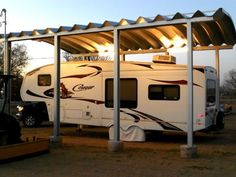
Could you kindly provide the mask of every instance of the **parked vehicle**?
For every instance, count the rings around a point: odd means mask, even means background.
[[[142,138],[133,138],[136,137],[145,137],[144,130],[171,131],[187,131],[188,108],[187,79],[187,65],[178,65],[174,63],[173,57],[169,57],[170,61],[162,60],[155,60],[155,62],[121,62],[120,66],[121,70],[120,103],[121,108],[120,113],[121,139],[128,140],[142,141]],[[78,124],[110,127],[110,134],[112,137],[113,117],[113,61],[79,61],[77,62],[67,62],[61,64],[61,104],[60,106],[61,122]],[[212,126],[216,125],[216,106],[215,102],[216,98],[216,69],[206,66],[195,66],[193,71],[194,103],[194,131],[205,130]],[[46,110],[49,120],[53,121],[53,101],[54,89],[53,85],[54,81],[54,65],[48,65],[36,69],[26,74],[21,87],[21,96],[24,101],[45,103]],[[35,122],[40,123],[42,116],[38,116]],[[33,111],[34,114],[39,111]],[[219,123],[223,124],[223,120]],[[164,61],[166,63],[159,63]]]
[[[16,118],[20,121],[22,121],[25,127],[36,127],[40,125],[43,121],[49,121],[47,109],[45,102],[35,102],[31,101],[33,102],[24,102],[20,103],[17,107],[18,111],[16,115]]]
[[[22,142],[21,137],[21,128],[19,124],[15,118],[11,115],[9,113],[5,112],[5,108],[7,104],[7,100],[8,98],[6,93],[5,95],[1,96],[2,100],[2,104],[0,110],[0,146],[8,145],[13,144],[20,143]],[[9,80],[13,77],[10,75],[0,75],[0,90],[4,90],[2,88],[4,87],[5,92],[8,88],[8,84]],[[3,93],[2,91],[1,93]]]
[[[225,114],[223,115],[228,115],[232,113],[232,105],[230,104],[226,104],[228,103],[224,104],[222,103],[221,105],[220,103],[220,107],[221,111]]]

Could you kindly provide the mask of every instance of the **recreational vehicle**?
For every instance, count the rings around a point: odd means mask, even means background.
[[[153,62],[120,62],[120,125],[121,139],[128,140],[143,141],[145,138],[144,130],[169,131],[180,131],[187,132],[188,107],[187,66],[176,64],[172,59],[170,63],[160,63],[155,61]],[[110,127],[110,135],[112,138],[113,120],[113,76],[113,61],[78,61],[61,63],[61,76],[60,81],[61,85],[60,114],[60,121],[66,123]],[[26,74],[21,87],[21,94],[22,100],[32,103],[41,111],[44,106],[47,112],[42,114],[37,111],[24,116],[23,120],[26,126],[34,126],[42,121],[43,115],[52,122],[53,118],[54,72],[54,65],[47,65],[34,70]],[[194,131],[204,130],[216,124],[216,70],[208,66],[195,66],[193,72],[193,78],[194,104],[193,113]]]

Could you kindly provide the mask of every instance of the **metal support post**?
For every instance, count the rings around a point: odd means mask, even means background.
[[[188,49],[187,53],[187,57],[188,61],[187,60],[188,70],[188,134],[187,143],[188,147],[192,147],[193,145],[193,59],[192,42],[192,24],[193,23],[189,22],[187,24],[187,41],[188,39],[187,45]]]
[[[108,147],[109,151],[114,152],[118,152],[122,150],[123,148],[122,142],[120,142],[120,63],[119,44],[119,30],[115,29],[114,30],[114,84],[114,94],[113,98],[114,112],[114,130],[113,128],[114,139],[108,142]]]
[[[55,77],[54,84],[54,110],[54,121],[53,134],[52,141],[55,142],[59,142],[60,140],[60,37],[56,35],[54,37],[54,73]]]
[[[6,40],[8,39],[5,39],[4,46],[4,75],[9,75],[11,74],[10,70],[11,70],[10,66],[11,67],[10,55],[11,43]],[[11,79],[10,81],[9,79],[8,84],[5,90],[4,91],[5,96],[6,100],[5,113],[10,114],[11,112],[10,106],[11,104]]]
[[[1,23],[4,23],[4,74],[10,74],[10,62],[9,55],[8,44],[6,32],[6,24],[7,26],[6,17],[6,9],[2,9],[0,17],[1,16],[2,16],[4,12],[4,21]]]
[[[8,43],[6,32],[6,27],[7,23],[6,18],[6,9],[2,9],[0,17],[1,16],[4,14],[4,21],[2,22],[4,25],[4,74],[6,75],[10,75],[10,49],[9,51],[11,44],[12,43]],[[6,88],[5,86],[4,93],[6,100],[5,112],[8,114],[10,114],[11,110],[10,112],[11,96],[11,81],[10,79]]]
[[[114,106],[114,140],[116,141],[120,141],[120,63],[119,46],[119,32],[118,30],[114,30],[114,100],[113,98]]]
[[[197,151],[196,146],[193,146],[193,104],[194,104],[193,99],[193,55],[192,36],[192,23],[189,19],[187,22],[187,61],[188,59],[187,64],[188,70],[187,68],[188,80],[188,104],[187,108],[188,112],[187,131],[187,145],[185,145],[181,146],[181,157],[190,158],[194,157],[195,156]]]
[[[216,86],[216,107],[218,113],[220,110],[220,70],[219,55],[219,49],[216,49],[215,52],[215,57],[216,69],[217,73]]]

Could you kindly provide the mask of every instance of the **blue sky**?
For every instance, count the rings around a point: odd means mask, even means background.
[[[206,11],[211,10],[215,10],[219,8],[224,8],[231,16],[236,25],[236,0],[144,0],[99,0],[42,0],[38,1],[28,0],[0,0],[0,9],[5,8],[7,9],[7,32],[17,32],[25,30],[42,29],[49,27],[72,26],[75,24],[87,24],[90,22],[94,22],[101,23],[106,20],[117,21],[123,18],[135,20],[140,16],[149,17],[153,17],[159,14],[164,15],[169,15],[174,14],[177,12],[185,13],[194,12],[197,10]],[[233,50],[222,51],[220,54],[221,60],[221,70],[222,78],[225,72],[226,73],[228,69],[236,68],[236,46]],[[53,57],[53,51],[52,47],[45,44],[30,44],[28,48],[30,56],[33,58],[48,57],[48,58]],[[201,64],[214,65],[214,52],[202,52],[194,55],[195,64]],[[36,67],[39,62],[43,63],[41,60],[34,63]],[[3,28],[0,28],[0,33],[3,33]],[[39,45],[44,46],[39,48]],[[42,48],[44,49],[42,53]]]
[[[214,10],[222,7],[230,14],[235,22],[236,18],[236,0],[144,0],[118,0],[93,0],[89,1],[85,0],[42,0],[38,1],[28,0],[23,0],[19,1],[15,0],[0,0],[1,7],[7,9],[8,21],[9,30],[31,30],[36,28],[57,27],[61,25],[68,25],[70,26],[77,23],[82,24],[86,24],[89,22],[102,22],[106,20],[118,21],[122,18],[133,19],[137,19],[138,16],[152,17],[158,14],[166,15],[173,14],[177,12],[187,13],[189,12],[193,12],[199,9],[203,11],[210,10]]]

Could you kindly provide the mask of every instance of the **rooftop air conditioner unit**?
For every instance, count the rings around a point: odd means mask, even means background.
[[[154,55],[153,58],[153,62],[156,63],[165,63],[176,64],[176,57],[169,55]]]

